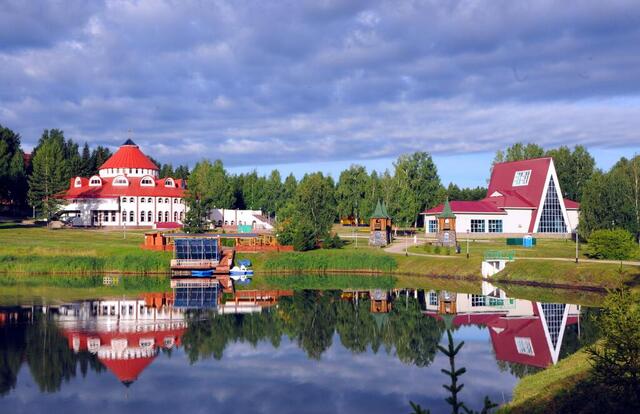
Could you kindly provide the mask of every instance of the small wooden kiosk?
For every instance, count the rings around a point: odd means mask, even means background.
[[[437,245],[447,247],[454,247],[457,245],[456,232],[456,217],[452,210],[447,198],[444,205],[443,210],[437,217],[438,221]]]
[[[370,219],[370,230],[369,245],[373,246],[382,247],[387,246],[391,241],[391,230],[392,222],[391,218],[388,214],[384,202],[378,201],[375,210]]]

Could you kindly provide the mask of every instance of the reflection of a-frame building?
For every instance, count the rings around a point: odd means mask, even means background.
[[[545,367],[558,362],[563,338],[567,326],[579,323],[579,309],[578,305],[544,303],[518,299],[471,294],[461,293],[447,293],[431,291],[425,293],[425,314],[439,319],[443,313],[454,314],[453,322],[454,326],[475,325],[485,325],[489,330],[491,340],[497,359],[540,367]],[[442,313],[443,309],[454,311]]]

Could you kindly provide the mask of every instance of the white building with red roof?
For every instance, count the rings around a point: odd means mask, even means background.
[[[88,178],[76,176],[70,180],[70,185],[64,196],[67,202],[62,213],[74,226],[114,226],[151,227],[156,226],[160,223],[182,223],[186,212],[184,197],[185,183],[179,179],[169,178],[159,178],[159,169],[139,148],[133,141],[127,140],[99,169],[99,174]]]
[[[534,159],[494,164],[486,197],[478,201],[450,201],[450,206],[456,217],[456,227],[458,233],[510,234],[519,235],[531,233],[544,234],[571,234],[578,226],[579,203],[563,198],[552,157]],[[441,204],[422,213],[425,219],[425,231],[427,235],[437,233],[437,217],[443,210],[445,205]]]

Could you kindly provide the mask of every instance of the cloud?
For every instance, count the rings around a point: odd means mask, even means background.
[[[204,157],[223,157],[227,166],[392,157],[406,151],[425,150],[441,154],[496,150],[516,141],[533,140],[546,146],[581,144],[597,147],[637,147],[640,82],[640,56],[634,51],[640,40],[640,4],[630,1],[562,3],[465,0],[449,2],[359,1],[217,2],[143,0],[132,2],[115,1],[66,3],[53,2],[2,2],[0,15],[0,123],[20,132],[27,148],[35,143],[44,128],[60,128],[76,140],[116,147],[131,128],[135,140],[160,161],[193,162]]]

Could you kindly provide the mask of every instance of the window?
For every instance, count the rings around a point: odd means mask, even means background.
[[[134,201],[134,197],[130,197],[129,201],[133,203]]]
[[[143,186],[154,186],[154,181],[149,177],[144,177],[143,179],[142,177],[141,184]]]
[[[538,227],[538,232],[543,233],[566,233],[567,229],[562,210],[556,190],[553,177],[550,177],[546,195],[541,214],[540,221]]]
[[[540,306],[542,309],[542,316],[546,324],[553,347],[557,348],[559,339],[562,328],[562,322],[564,317],[564,313],[567,305],[563,304],[545,303],[541,303]]]
[[[103,220],[104,222],[108,222],[109,220],[109,216],[108,212],[105,212],[104,215]]]
[[[531,170],[524,170],[522,171],[517,171],[514,176],[513,184],[511,185],[516,186],[524,186],[528,185],[530,176],[531,174]]]
[[[151,222],[153,221],[153,216],[151,211],[148,211],[147,217],[148,215],[148,221]]]
[[[114,177],[113,184],[115,186],[127,186],[128,184],[128,180],[123,176],[119,176],[115,178]]]
[[[137,174],[139,174],[139,170],[137,167],[135,170],[136,175]]]
[[[518,353],[530,356],[535,356],[535,354],[533,350],[532,343],[531,339],[527,337],[515,337],[515,342],[517,350]]]
[[[129,216],[129,220],[130,222],[134,222],[135,217],[134,215],[134,211],[130,211]]]
[[[127,220],[127,213],[126,211],[122,211],[122,222],[126,222]]]
[[[168,187],[174,187],[175,185],[173,179],[169,178],[168,177],[165,181],[165,186]]]
[[[486,300],[485,296],[473,294],[471,300],[471,306],[474,307],[486,306]]]
[[[184,212],[181,212],[180,215],[180,220],[183,220],[184,218]]]
[[[471,219],[471,232],[474,233],[484,233],[485,231],[485,220],[483,219]]]
[[[145,212],[141,211],[140,214],[140,222],[144,222],[145,220]]]
[[[157,220],[158,222],[162,222],[162,212],[158,212],[158,220]]]
[[[433,291],[430,291],[428,296],[429,300],[429,305],[433,306],[437,306],[438,304],[438,296],[437,292]]]
[[[174,212],[173,218],[174,222],[177,222],[178,220],[178,212]]]
[[[91,178],[89,184],[91,186],[100,186],[102,183],[101,179],[99,177],[95,176]]]
[[[143,196],[140,200],[141,203],[145,203],[145,199]]]
[[[168,222],[169,220],[169,212],[167,211],[165,211],[164,218],[165,218],[165,222]]]
[[[122,200],[123,203],[126,203],[127,202],[127,198],[125,197],[123,197]]]
[[[162,203],[162,198],[159,198],[158,201],[158,203]]]
[[[431,233],[435,233],[438,231],[438,227],[437,220],[429,220],[428,223],[428,232]]]
[[[116,213],[117,212],[113,211],[111,213],[111,220],[112,222],[116,222]]]
[[[152,203],[152,198],[150,197],[148,197],[148,202],[151,203]]]
[[[492,219],[488,220],[488,227],[489,233],[502,233],[503,231],[503,223],[502,219]]]
[[[177,204],[178,199],[177,198],[172,201],[174,202],[172,203]]]
[[[81,179],[80,177],[76,177],[74,182],[74,186],[77,187],[81,187],[82,185]]]
[[[168,203],[170,202],[169,199],[170,198],[165,198],[165,203],[169,204]]]

